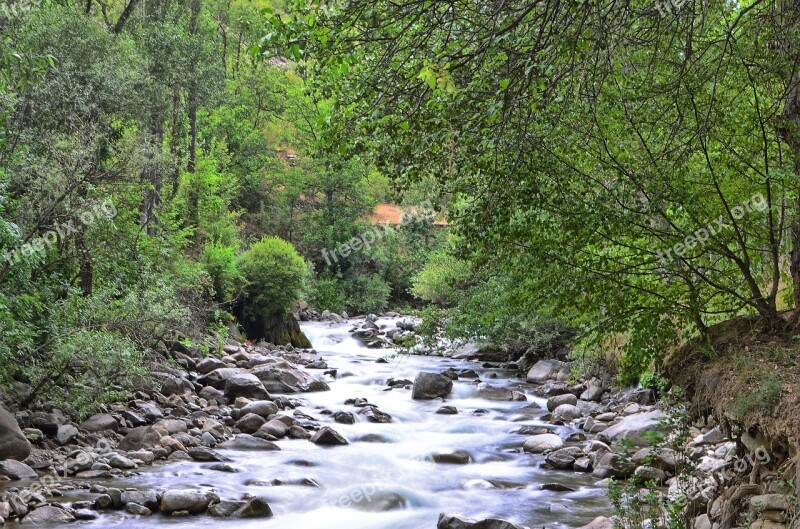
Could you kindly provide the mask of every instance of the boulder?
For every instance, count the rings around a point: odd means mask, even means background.
[[[143,426],[132,429],[119,444],[118,449],[130,452],[159,446],[162,435],[156,429],[151,426]]]
[[[285,437],[289,431],[289,427],[284,422],[277,419],[273,419],[263,424],[259,429],[260,431],[267,434],[279,439]]]
[[[581,413],[580,409],[576,406],[571,404],[562,404],[552,411],[552,415],[553,419],[568,422],[581,417]]]
[[[15,418],[0,405],[0,460],[11,459],[21,461],[25,460],[31,453],[31,445],[20,429],[18,424]]]
[[[547,407],[548,411],[552,412],[558,407],[563,404],[568,404],[573,406],[577,406],[578,400],[574,394],[568,393],[564,394],[551,397],[547,400]]]
[[[184,489],[166,491],[161,498],[160,507],[161,512],[168,514],[178,511],[186,511],[192,514],[197,514],[205,512],[208,508],[211,499],[207,493],[198,490]]]
[[[96,433],[110,430],[115,432],[119,430],[119,424],[113,416],[105,413],[101,413],[92,416],[85,421],[80,425],[80,429],[92,433]]]
[[[600,380],[596,378],[593,378],[588,382],[586,390],[580,395],[581,400],[590,401],[600,401],[604,391],[602,384]]]
[[[121,502],[123,505],[132,504],[137,504],[143,506],[151,511],[158,511],[159,507],[159,503],[156,491],[122,491],[121,496]]]
[[[204,375],[210,373],[215,370],[227,367],[227,365],[222,361],[216,358],[209,357],[204,359],[197,363],[196,370],[199,373]]]
[[[59,426],[56,435],[56,439],[59,444],[63,446],[70,443],[78,437],[79,433],[78,428],[71,424]]]
[[[437,373],[421,372],[415,379],[412,392],[412,399],[417,400],[428,400],[448,396],[452,390],[453,384],[451,379],[443,375]]]
[[[323,427],[312,436],[310,440],[312,443],[323,446],[330,446],[347,445],[348,441],[340,434],[331,428],[329,427]]]
[[[527,401],[527,398],[524,393],[507,388],[501,388],[492,386],[486,383],[482,383],[478,385],[478,391],[477,396],[488,400],[499,401]]]
[[[265,419],[259,415],[252,413],[248,413],[236,422],[235,426],[242,432],[248,434],[252,434],[258,431],[265,423]]]
[[[434,454],[431,457],[435,463],[450,464],[467,464],[471,462],[471,457],[469,453],[461,450],[450,453]]]
[[[282,360],[267,366],[262,366],[253,370],[253,374],[262,382],[264,386],[270,393],[281,394],[288,394],[304,392],[325,391],[330,389],[326,384],[313,376],[301,370],[292,364]]]
[[[0,461],[0,476],[6,476],[11,479],[15,480],[26,479],[36,479],[38,474],[29,466],[24,463],[15,460],[7,459],[9,460]]]
[[[238,418],[248,414],[255,414],[265,418],[278,413],[279,410],[277,405],[273,402],[268,400],[261,400],[248,403],[240,409],[238,411]]]
[[[647,446],[652,444],[654,435],[661,430],[663,430],[663,425],[661,421],[665,415],[659,410],[654,410],[649,412],[630,415],[625,417],[618,423],[609,427],[601,432],[597,437],[607,442],[623,440],[627,440],[632,442],[638,446]]]
[[[588,524],[578,529],[615,529],[617,521],[616,522],[616,517],[609,518],[604,516],[599,516]]]
[[[541,360],[534,364],[528,372],[526,378],[528,382],[541,384],[549,380],[567,380],[570,375],[570,364],[556,360]]]
[[[558,435],[554,434],[541,434],[529,437],[523,444],[523,451],[530,453],[542,453],[546,451],[562,449],[564,443]]]
[[[64,509],[48,505],[45,505],[37,508],[25,516],[22,521],[22,524],[39,525],[57,524],[70,522],[75,520],[74,516]]]
[[[269,441],[246,434],[238,434],[235,438],[231,439],[220,445],[220,448],[228,449],[249,450],[280,450],[280,447]]]
[[[267,391],[259,378],[253,374],[249,373],[238,373],[233,375],[226,380],[224,392],[225,396],[232,402],[239,397],[243,397],[255,399],[269,399],[269,395]]]

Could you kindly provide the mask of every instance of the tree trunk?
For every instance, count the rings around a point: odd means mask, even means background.
[[[164,129],[161,117],[158,111],[154,110],[151,120],[149,132],[145,147],[146,151],[146,160],[143,166],[141,174],[142,182],[150,184],[143,201],[141,211],[141,224],[149,235],[153,235],[156,222],[156,211],[161,201],[161,195],[163,180],[163,172],[161,160],[161,152],[163,141]]]
[[[198,87],[195,73],[196,61],[192,60],[193,69],[192,78],[189,85],[187,101],[189,122],[190,126],[187,168],[187,172],[194,173],[196,168],[197,121],[198,94],[197,93]],[[196,36],[198,28],[198,21],[200,10],[200,0],[192,0],[191,5],[191,13],[189,29],[190,35]]]

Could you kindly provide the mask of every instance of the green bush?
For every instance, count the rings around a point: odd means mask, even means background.
[[[214,243],[207,243],[204,247],[202,262],[205,269],[211,278],[215,293],[216,301],[225,302],[233,299],[244,284],[244,278],[238,267],[235,247]]]
[[[340,281],[333,277],[320,277],[314,282],[309,301],[311,306],[319,310],[329,310],[333,312],[340,313],[344,311],[346,306],[347,297],[340,283]]]
[[[357,275],[346,282],[345,286],[348,296],[347,306],[351,310],[357,313],[363,313],[382,312],[386,310],[388,306],[391,293],[391,286],[379,276],[375,275]]]
[[[267,315],[285,315],[299,299],[304,288],[308,271],[306,264],[291,244],[277,237],[266,237],[252,245],[248,251],[240,258],[239,267],[247,281],[245,289],[244,310],[246,316],[257,318]]]

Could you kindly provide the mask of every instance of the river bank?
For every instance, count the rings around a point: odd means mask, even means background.
[[[664,485],[664,494],[681,492],[668,449],[636,451],[631,467],[617,446],[623,438],[642,446],[650,443],[647,433],[661,428],[662,411],[655,407],[650,391],[608,388],[600,379],[576,380],[568,364],[554,360],[537,362],[522,379],[513,369],[466,359],[395,354],[392,350],[368,348],[364,342],[363,327],[390,333],[404,318],[390,317],[371,321],[305,322],[301,325],[316,349],[302,350],[228,343],[221,357],[182,358],[187,367],[159,374],[160,390],[140,391],[128,403],[116,405],[78,425],[55,410],[16,413],[27,437],[40,437],[26,463],[0,463],[0,473],[13,478],[0,483],[0,514],[9,525],[34,522],[59,524],[78,519],[87,527],[211,527],[233,518],[237,527],[302,528],[470,528],[460,517],[510,520],[480,527],[540,526],[561,528],[613,526],[612,507],[607,496],[608,479],[640,475],[655,479]],[[695,449],[726,461],[731,444],[713,428],[696,431]]]

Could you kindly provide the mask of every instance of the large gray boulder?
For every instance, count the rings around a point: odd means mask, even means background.
[[[119,428],[119,424],[115,418],[111,415],[106,413],[100,413],[92,416],[82,423],[80,428],[88,432],[95,433],[101,432],[109,430],[116,432]]]
[[[10,460],[0,461],[0,476],[6,476],[12,480],[29,479],[37,479],[37,474],[33,469],[24,463],[14,460]]]
[[[25,460],[31,454],[31,447],[30,443],[23,434],[15,418],[0,405],[0,460],[11,459],[19,461]]]
[[[54,506],[47,505],[36,508],[21,520],[23,525],[38,525],[61,524],[75,520],[74,516],[66,510]]]
[[[602,431],[598,436],[602,440],[608,442],[623,440],[627,440],[632,442],[638,446],[648,446],[652,444],[654,435],[658,432],[663,430],[664,426],[661,422],[665,416],[659,409],[648,412],[630,415],[624,418],[618,423]]]
[[[270,397],[264,386],[257,376],[250,373],[237,373],[227,379],[225,384],[224,395],[232,402],[239,397],[244,397],[257,400],[266,399]]]
[[[162,435],[153,426],[143,426],[132,429],[119,444],[118,447],[121,450],[130,452],[154,447],[159,445]]]
[[[542,453],[546,451],[555,450],[562,448],[564,444],[561,438],[555,434],[540,434],[531,436],[524,442],[523,449],[525,452],[532,453]]]
[[[428,400],[440,397],[445,397],[449,395],[452,389],[453,384],[451,379],[443,375],[437,373],[421,372],[416,378],[413,385],[412,395],[412,399],[419,400]]]
[[[165,492],[161,499],[160,508],[161,512],[167,514],[178,511],[187,511],[192,514],[197,514],[205,512],[208,508],[211,499],[207,493],[197,490],[184,489],[182,490],[170,490]]]
[[[543,383],[549,380],[559,380],[564,381],[569,379],[570,375],[570,364],[566,362],[562,362],[557,360],[540,360],[528,371],[526,379],[531,383]]]
[[[258,367],[253,370],[253,374],[259,378],[268,392],[278,394],[288,394],[304,392],[326,391],[330,389],[328,385],[305,372],[288,362],[281,360],[270,365],[266,365]]]

